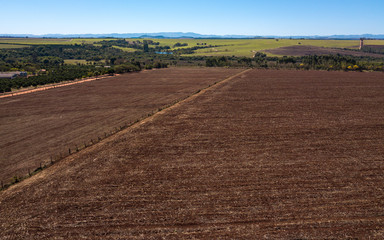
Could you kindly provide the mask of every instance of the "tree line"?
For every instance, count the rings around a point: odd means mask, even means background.
[[[262,53],[256,53],[253,58],[241,57],[228,57],[224,56],[218,57],[210,57],[206,59],[205,66],[210,67],[245,67],[268,68],[272,68],[277,69],[281,68],[290,69],[317,70],[332,70],[355,71],[361,71],[365,70],[372,71],[384,71],[384,58],[378,58],[362,56],[362,57],[355,56],[333,55],[317,55],[294,57],[282,56],[284,57],[269,57]]]

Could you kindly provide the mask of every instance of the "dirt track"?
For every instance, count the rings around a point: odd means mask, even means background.
[[[149,239],[153,238],[180,239],[202,238],[215,239],[222,238],[247,239],[345,239],[349,238],[380,239],[384,238],[384,151],[382,140],[384,136],[384,82],[382,73],[357,73],[297,71],[274,71],[254,70],[210,89],[201,94],[138,125],[66,159],[41,173],[5,191],[0,193],[0,230],[4,239],[20,238],[113,239]]]
[[[60,154],[65,155],[69,153],[69,147],[72,153],[86,144],[87,145],[108,133],[121,126],[135,121],[170,103],[183,98],[215,82],[226,78],[241,71],[234,69],[167,69],[148,71],[123,75],[74,85],[71,83],[62,87],[16,96],[0,99],[0,131],[3,135],[0,139],[0,180],[7,184],[13,176],[23,176],[39,167],[41,163],[49,163],[51,158],[59,158]]]

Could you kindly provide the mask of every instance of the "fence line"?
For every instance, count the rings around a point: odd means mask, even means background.
[[[109,137],[130,127],[149,117],[150,117],[157,113],[191,96],[189,94],[188,96],[179,100],[174,101],[173,103],[162,106],[157,109],[147,114],[142,116],[142,117],[128,123],[127,122],[123,123],[117,127],[113,127],[109,132],[104,132],[103,136],[98,135],[95,141],[92,137],[90,141],[86,141],[81,145],[75,144],[74,149],[69,146],[68,151],[65,151],[64,154],[61,152],[57,155],[50,156],[49,162],[40,162],[38,167],[32,171],[28,168],[28,174],[21,177],[17,175],[13,177],[11,182],[5,184],[1,181],[0,191],[4,190],[15,184],[24,180],[36,174],[44,169],[49,167],[63,159],[69,156],[94,145]]]
[[[104,132],[104,136],[98,136],[97,139],[99,140],[94,142],[91,138],[91,144],[84,143],[84,147],[80,148],[76,143],[75,146],[76,152],[72,151],[71,152],[71,148],[62,155],[61,151],[56,161],[54,156],[50,158],[50,163],[42,165],[40,162],[40,167],[37,168],[32,172],[28,175],[21,177],[15,176],[13,182],[4,185],[1,180],[1,186],[0,191],[4,190],[16,183],[26,179],[36,174],[46,168],[65,158],[86,148],[94,145],[98,143],[102,140],[107,138],[132,126],[154,115],[155,114],[173,106],[176,104],[204,91],[209,88],[219,83],[236,77],[249,70],[241,72],[230,77],[216,82],[196,91],[196,92],[190,94],[182,98],[168,104],[158,107],[158,109],[154,110],[146,115],[144,115],[140,118],[128,123],[123,123],[123,125],[118,127],[114,127],[109,133]],[[67,153],[68,155],[64,154]]]

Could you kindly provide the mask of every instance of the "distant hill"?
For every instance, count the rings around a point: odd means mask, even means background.
[[[302,39],[300,38],[309,39],[358,39],[362,38],[375,39],[384,39],[384,34],[375,35],[371,34],[353,35],[340,35],[320,36],[316,35],[312,36],[280,36],[276,35],[264,36],[240,35],[206,35],[190,32],[160,32],[156,33],[119,33],[97,34],[45,34],[41,35],[27,34],[0,34],[0,37],[16,37],[45,38],[285,38]]]
[[[0,34],[0,37],[20,37],[43,38],[254,38],[254,36],[242,35],[204,35],[191,32],[160,32],[158,33],[120,33],[98,34],[46,34],[42,35],[26,34]]]
[[[283,37],[286,38],[293,38],[297,39],[297,38],[316,39],[358,39],[362,38],[371,39],[384,39],[384,34],[372,35],[374,34],[362,34],[360,35],[339,35],[321,36],[316,35],[314,36],[301,36]]]

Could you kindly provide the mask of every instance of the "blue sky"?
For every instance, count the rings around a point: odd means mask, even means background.
[[[64,34],[99,33],[137,33],[160,32],[194,32],[202,34],[216,34],[220,35],[229,34],[252,35],[322,35],[345,34],[384,34],[384,0],[232,0],[195,0],[191,1],[175,0],[149,0],[143,1],[133,0],[0,0],[1,11],[0,18],[0,34],[19,34],[23,33],[34,34],[60,33]]]

